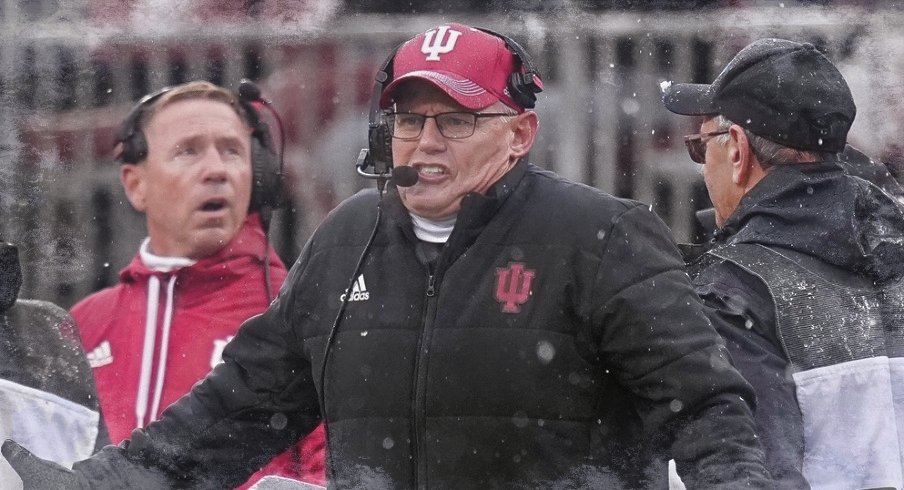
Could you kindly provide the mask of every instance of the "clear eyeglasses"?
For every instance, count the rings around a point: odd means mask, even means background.
[[[518,114],[504,113],[446,112],[428,116],[423,114],[403,112],[390,112],[385,115],[390,128],[392,137],[405,140],[412,140],[420,137],[427,119],[433,118],[440,133],[443,137],[451,139],[459,139],[466,138],[474,134],[476,127],[479,118],[508,116],[514,116]]]

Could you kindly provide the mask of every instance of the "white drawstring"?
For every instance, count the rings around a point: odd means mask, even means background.
[[[160,281],[157,277],[152,275],[149,279],[145,331],[140,378],[135,408],[136,422],[138,428],[144,427],[147,410],[150,382],[154,350],[156,339],[157,314],[159,302]]]
[[[147,313],[145,327],[145,333],[138,393],[135,409],[137,427],[142,428],[149,422],[157,419],[162,397],[171,327],[174,305],[174,287],[177,275],[173,273],[170,277],[167,289],[167,298],[160,351],[151,416],[147,418],[150,393],[151,375],[152,375],[157,332],[160,288],[160,279],[155,275],[151,275],[148,281]],[[157,256],[150,251],[150,239],[148,236],[142,243],[139,249],[139,254],[144,265],[157,272],[168,273],[193,265],[197,261],[183,257]]]
[[[172,323],[174,296],[174,287],[176,280],[175,274],[170,277],[167,289],[167,301],[165,310],[163,328],[157,374],[154,398],[151,414],[150,421],[157,420],[162,396],[163,386],[165,378],[168,350],[168,346],[170,338],[170,328]]]

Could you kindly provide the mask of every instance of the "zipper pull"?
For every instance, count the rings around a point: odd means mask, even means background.
[[[429,297],[433,297],[435,294],[435,276],[432,274],[428,276],[428,282],[426,294]]]

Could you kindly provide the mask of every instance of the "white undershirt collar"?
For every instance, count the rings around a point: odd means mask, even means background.
[[[194,265],[197,261],[184,257],[169,257],[156,255],[149,251],[149,246],[150,238],[146,236],[139,249],[139,254],[142,261],[145,266],[153,270],[161,272],[167,272],[184,267]]]
[[[417,238],[425,242],[434,243],[444,243],[448,241],[456,222],[457,215],[453,215],[452,217],[440,220],[433,220],[409,213],[412,219],[413,229]]]

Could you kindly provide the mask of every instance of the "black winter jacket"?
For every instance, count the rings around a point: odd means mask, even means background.
[[[616,198],[521,162],[485,195],[466,195],[450,239],[433,265],[426,265],[407,212],[392,189],[380,204],[375,192],[362,192],[337,207],[309,240],[277,299],[265,314],[248,321],[223,353],[225,361],[187,396],[168,408],[160,421],[135,432],[126,449],[112,448],[76,467],[105,489],[118,478],[153,481],[161,468],[170,479],[159,482],[208,489],[233,484],[308,431],[326,414],[331,485],[340,488],[624,488],[663,487],[666,478],[662,458],[674,458],[689,488],[756,488],[768,485],[750,411],[751,389],[733,367],[692,288],[666,226],[644,205]],[[384,210],[372,246],[357,277],[351,277],[374,226],[378,205]],[[124,458],[156,469],[148,472],[123,464]],[[339,321],[334,323],[344,298],[349,300]]]
[[[896,199],[865,180],[847,175],[839,162],[827,161],[822,163],[776,166],[746,195],[707,248],[714,249],[737,244],[761,245],[793,257],[802,257],[811,269],[827,275],[839,284],[864,277],[878,285],[904,278],[904,212]],[[710,309],[711,317],[725,340],[737,367],[753,385],[758,395],[756,415],[757,429],[766,450],[768,468],[780,488],[810,488],[801,474],[804,458],[804,426],[792,376],[797,367],[790,364],[783,343],[776,330],[776,304],[768,288],[759,277],[729,261],[707,264],[705,259],[688,256],[689,265],[696,289]]]

